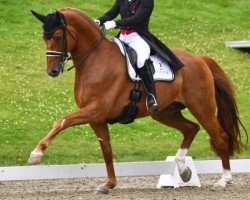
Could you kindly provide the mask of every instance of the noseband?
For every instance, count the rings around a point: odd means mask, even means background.
[[[77,57],[81,57],[80,61],[69,68],[66,70],[68,71],[76,67],[82,63],[97,47],[101,44],[105,37],[106,33],[105,27],[101,29],[102,33],[102,35],[99,41],[87,50],[83,52],[76,56],[72,56],[69,51],[68,53],[67,46],[67,39],[66,34],[67,32],[74,38],[75,42],[77,41],[73,34],[67,29],[67,25],[66,24],[64,15],[61,13],[60,12],[60,17],[61,25],[57,27],[51,31],[49,32],[45,32],[44,30],[44,34],[46,39],[50,39],[53,35],[56,30],[61,29],[63,30],[63,40],[62,51],[57,51],[47,50],[46,52],[46,56],[49,57],[60,57],[59,62],[61,70],[61,72],[64,72],[64,67],[67,61]]]

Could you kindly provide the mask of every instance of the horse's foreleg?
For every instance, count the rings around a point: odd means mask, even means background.
[[[184,182],[188,182],[191,178],[192,173],[189,167],[185,165],[185,158],[189,148],[195,137],[200,128],[199,129],[199,125],[184,118],[180,111],[176,111],[172,112],[165,112],[160,115],[154,116],[153,118],[158,121],[166,125],[174,128],[180,130],[183,135],[183,140],[179,150],[178,151],[175,157],[175,160],[181,177]]]
[[[106,123],[100,124],[93,124],[91,123],[90,125],[98,138],[102,151],[106,166],[107,169],[108,179],[107,181],[98,187],[96,192],[98,193],[105,194],[109,193],[109,190],[114,188],[115,187],[117,183],[114,169],[113,162],[112,148],[111,147],[109,132],[108,127]]]
[[[28,161],[29,164],[36,164],[41,162],[43,158],[43,153],[56,136],[61,131],[67,128],[72,126],[84,124],[89,122],[90,120],[91,122],[91,115],[87,113],[91,113],[91,110],[87,108],[84,108],[65,116],[60,119],[54,123],[52,130],[50,131],[48,135],[41,140],[36,147],[31,153],[30,157]]]

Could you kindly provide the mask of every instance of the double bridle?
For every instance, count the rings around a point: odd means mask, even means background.
[[[65,20],[62,13],[61,13],[60,17],[61,21],[61,25],[49,32],[44,31],[45,37],[46,35],[50,36],[53,35],[56,30],[61,29],[63,30],[63,40],[62,51],[57,51],[47,50],[46,52],[46,56],[49,57],[60,57],[59,63],[61,68],[61,72],[64,72],[64,67],[67,61],[71,60],[74,58],[81,57],[80,61],[75,64],[67,69],[67,71],[68,71],[76,67],[81,64],[84,60],[86,60],[88,56],[90,56],[93,51],[100,45],[105,38],[106,34],[106,30],[103,26],[101,29],[102,35],[100,39],[97,43],[92,46],[87,50],[83,52],[78,55],[74,56],[73,57],[69,51],[68,53],[67,46],[67,39],[66,34],[67,32],[72,36],[76,43],[77,41],[74,35],[67,29],[67,24],[66,26]]]

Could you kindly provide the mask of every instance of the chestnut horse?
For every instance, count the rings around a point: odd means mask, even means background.
[[[108,180],[97,188],[98,193],[107,193],[116,186],[117,182],[115,174],[108,125],[108,121],[117,117],[128,103],[130,91],[133,87],[133,83],[127,76],[125,60],[117,45],[111,42],[104,37],[102,32],[92,19],[76,9],[64,8],[46,16],[31,11],[44,25],[44,38],[47,48],[47,72],[50,76],[57,77],[63,70],[64,63],[69,57],[69,51],[75,65],[75,82],[74,87],[75,101],[80,109],[57,120],[51,131],[38,144],[31,154],[28,163],[33,165],[42,161],[43,153],[58,133],[69,127],[84,124],[89,124],[95,133],[100,143],[107,170]],[[185,164],[185,157],[190,146],[200,128],[198,124],[186,119],[181,112],[181,106],[168,106],[176,101],[188,109],[210,136],[211,147],[222,160],[223,172],[222,178],[213,185],[217,187],[225,187],[232,179],[229,158],[236,152],[240,152],[243,146],[240,137],[239,125],[241,124],[233,90],[230,82],[224,72],[214,60],[207,56],[196,55],[177,49],[172,50],[185,65],[185,66],[175,74],[175,80],[171,82],[159,82],[155,84],[159,108],[159,112],[153,113],[148,113],[145,105],[146,95],[144,89],[142,99],[138,105],[139,111],[137,118],[145,117],[150,115],[156,121],[179,130],[183,135],[183,140],[176,155],[177,167],[184,182],[190,181],[191,171]],[[55,26],[52,31],[46,32],[47,26]]]

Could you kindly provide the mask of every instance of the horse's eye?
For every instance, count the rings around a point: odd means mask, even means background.
[[[53,36],[53,39],[58,42],[62,39],[62,36]]]

